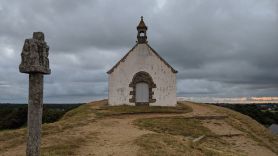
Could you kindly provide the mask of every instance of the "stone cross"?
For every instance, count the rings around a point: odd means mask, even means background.
[[[28,134],[26,154],[28,156],[39,156],[40,154],[41,135],[42,119],[43,92],[43,74],[49,74],[52,72],[49,68],[49,61],[48,57],[49,47],[44,40],[44,34],[41,32],[33,32],[33,38],[30,39],[26,39],[23,47],[21,55],[22,61],[19,67],[20,72],[29,74],[29,89],[28,112],[28,125],[27,123],[28,128],[27,132]]]

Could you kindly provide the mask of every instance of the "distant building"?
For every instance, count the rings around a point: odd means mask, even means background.
[[[121,105],[125,104],[130,105],[140,105],[163,106],[175,106],[177,102],[176,93],[176,75],[177,71],[170,65],[148,44],[147,37],[147,27],[143,21],[143,17],[141,17],[141,21],[137,27],[138,34],[137,35],[137,42],[135,46],[115,65],[107,72],[109,77],[109,90],[108,101],[109,105]]]

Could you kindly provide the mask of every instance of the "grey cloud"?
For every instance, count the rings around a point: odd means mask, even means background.
[[[28,75],[19,73],[18,68],[20,61],[20,54],[24,39],[32,37],[32,31],[43,31],[50,46],[50,66],[53,74],[45,76],[45,99],[50,102],[87,101],[94,99],[107,97],[107,78],[106,71],[110,68],[135,44],[136,34],[136,27],[142,14],[148,27],[148,36],[149,44],[166,60],[179,71],[178,76],[178,96],[277,96],[278,90],[278,43],[278,33],[277,29],[278,23],[278,0],[247,0],[243,1],[225,0],[218,0],[202,1],[190,0],[166,1],[162,0],[152,1],[132,1],[128,0],[118,1],[85,0],[81,2],[72,0],[53,0],[41,1],[29,0],[23,1],[17,0],[13,1],[3,0],[0,5],[0,101],[26,101],[28,82]]]

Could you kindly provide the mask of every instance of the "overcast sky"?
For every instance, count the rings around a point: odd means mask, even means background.
[[[43,31],[47,42],[50,47],[50,67],[53,73],[45,78],[44,98],[46,102],[85,102],[95,99],[106,98],[108,90],[107,71],[135,44],[137,32],[136,27],[140,20],[140,16],[144,16],[144,20],[148,27],[148,40],[150,45],[170,64],[179,71],[177,75],[177,96],[198,97],[229,97],[252,96],[278,96],[278,0],[272,0],[155,0],[117,0],[84,0],[80,1],[74,0],[0,0],[0,102],[27,102],[28,90],[28,75],[19,73],[20,55],[25,38],[31,38],[34,31]]]

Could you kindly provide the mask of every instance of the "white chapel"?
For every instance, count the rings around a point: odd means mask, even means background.
[[[138,106],[142,105],[157,106],[174,106],[177,104],[176,91],[176,77],[177,71],[169,64],[148,44],[147,37],[147,29],[148,29],[143,20],[143,17],[141,17],[141,21],[137,27],[138,34],[137,35],[137,41],[134,47],[118,62],[108,71],[109,85],[108,104],[113,106],[118,105],[134,105]]]

